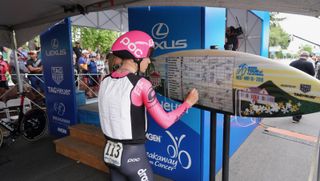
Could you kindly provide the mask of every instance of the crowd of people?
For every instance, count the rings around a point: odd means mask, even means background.
[[[121,60],[110,53],[103,53],[98,45],[95,51],[88,49],[82,49],[79,42],[75,42],[75,46],[73,48],[73,61],[75,76],[75,81],[79,88],[85,91],[88,98],[96,97],[102,77],[116,70],[121,64]],[[40,47],[36,41],[30,41],[27,46],[19,47],[16,52],[21,78],[22,82],[30,84],[33,90],[43,93],[44,89],[43,68],[41,60],[41,54]],[[16,73],[16,65],[14,61],[14,52],[5,47],[0,47],[0,88],[7,89],[12,85],[15,85],[18,81]]]
[[[80,81],[78,81],[79,87],[81,90],[85,90],[86,94],[88,98],[96,97],[99,87],[101,80],[105,75],[109,74],[119,68],[122,63],[120,59],[112,55],[112,53],[103,54],[100,49],[99,45],[95,51],[88,49],[82,49],[79,42],[75,42],[75,46],[73,48],[74,56],[73,54],[74,62],[74,70]]]

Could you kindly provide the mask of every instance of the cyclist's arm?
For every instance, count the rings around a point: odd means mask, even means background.
[[[147,110],[154,119],[162,128],[167,129],[177,121],[178,121],[181,116],[185,113],[190,106],[189,104],[185,102],[178,107],[177,109],[173,110],[170,112],[165,112],[157,99],[156,94],[153,88],[152,89],[152,84],[147,80],[143,78],[141,79],[140,79],[136,86],[136,91],[132,91],[134,92],[132,93],[138,95],[140,92],[140,101],[135,101],[135,102],[140,104],[140,105],[144,104]]]

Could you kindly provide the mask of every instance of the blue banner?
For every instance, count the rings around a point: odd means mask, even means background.
[[[45,82],[46,104],[49,121],[49,130],[51,134],[61,137],[69,134],[68,131],[68,126],[76,123],[76,105],[74,72],[72,55],[71,36],[71,27],[69,18],[64,20],[64,21],[56,25],[40,36],[41,42],[41,53],[43,68]]]
[[[201,176],[201,143],[201,113],[200,109],[190,108],[186,113],[179,121],[166,130],[157,125],[153,119],[148,115],[148,131],[146,136],[149,141],[146,143],[147,155],[155,173],[174,180],[200,180]],[[177,108],[181,103],[176,102],[162,96],[158,95],[158,99],[165,111],[169,112]]]
[[[202,49],[202,24],[201,20],[203,8],[199,7],[143,7],[141,8],[128,8],[129,28],[131,30],[141,30],[149,34],[153,39],[155,43],[155,49],[154,56],[156,56],[167,53],[181,50],[194,49]]]

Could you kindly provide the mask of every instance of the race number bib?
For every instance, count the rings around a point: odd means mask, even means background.
[[[121,165],[121,161],[123,149],[123,144],[118,142],[113,142],[108,140],[106,146],[105,145],[104,156],[104,161],[107,163],[120,167]]]

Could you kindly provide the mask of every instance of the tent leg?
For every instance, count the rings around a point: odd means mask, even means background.
[[[18,81],[18,90],[19,94],[22,94],[23,92],[23,83],[20,76],[20,71],[19,64],[17,58],[17,45],[15,33],[13,30],[12,34],[13,34],[12,38],[13,46],[12,44],[13,48],[13,53],[14,51],[13,55],[15,66],[17,79]]]

